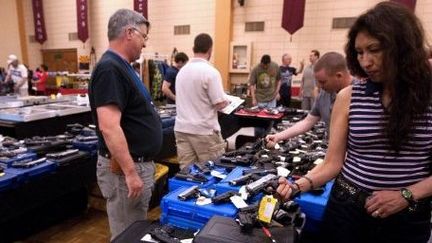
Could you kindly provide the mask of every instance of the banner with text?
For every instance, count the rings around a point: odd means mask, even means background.
[[[85,43],[89,36],[88,31],[88,18],[87,11],[88,13],[87,6],[87,0],[76,0],[77,14],[77,27],[78,39]]]
[[[148,0],[134,0],[134,10],[140,13],[148,20]]]
[[[43,5],[43,1],[41,0],[32,0],[32,4],[34,19],[35,36],[35,40],[42,44],[47,40],[47,36],[45,27],[44,18]]]

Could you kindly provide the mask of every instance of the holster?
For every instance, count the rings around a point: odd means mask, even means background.
[[[123,172],[118,162],[113,158],[111,158],[110,161],[110,168],[112,173],[119,175],[123,175]]]

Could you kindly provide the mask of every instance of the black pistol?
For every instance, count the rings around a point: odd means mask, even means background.
[[[234,191],[229,191],[224,193],[223,193],[212,198],[212,202],[215,204],[221,204],[227,202],[229,202],[231,197],[235,195],[240,195],[238,192]]]

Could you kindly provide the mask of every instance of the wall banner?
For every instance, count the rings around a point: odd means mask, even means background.
[[[148,0],[134,0],[134,9],[135,11],[141,13],[148,21]]]
[[[87,16],[88,9],[87,0],[76,0],[77,14],[77,27],[78,39],[85,43],[89,36],[88,31],[88,14]]]
[[[35,40],[42,44],[47,40],[47,36],[45,26],[44,20],[43,5],[43,0],[32,0],[32,4],[34,20],[35,38]]]

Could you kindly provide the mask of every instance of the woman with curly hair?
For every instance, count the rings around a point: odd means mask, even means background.
[[[381,2],[371,9],[360,15],[348,33],[348,41],[345,48],[347,63],[353,75],[362,78],[362,81],[339,91],[332,112],[329,146],[325,162],[294,183],[281,179],[278,191],[283,198],[289,198],[293,190],[307,191],[336,178],[327,206],[322,227],[327,242],[428,242],[431,231],[432,161],[432,105],[431,101],[432,79],[432,70],[429,65],[424,31],[420,22],[413,12],[399,4],[390,2]]]

